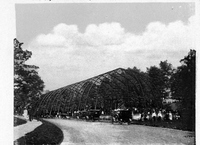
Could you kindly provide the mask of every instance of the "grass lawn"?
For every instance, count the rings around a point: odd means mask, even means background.
[[[24,120],[16,117],[14,117],[14,127],[20,125],[27,123],[28,122]]]
[[[60,144],[63,140],[63,132],[56,126],[55,125],[45,121],[41,120],[43,124],[41,125],[31,132],[26,134],[25,136],[20,138],[13,143],[16,145],[40,145],[45,144],[52,145],[56,145]]]

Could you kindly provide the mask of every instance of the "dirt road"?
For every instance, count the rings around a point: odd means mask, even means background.
[[[171,129],[144,126],[140,125],[128,125],[126,124],[122,125],[98,122],[89,122],[72,120],[52,119],[45,119],[55,124],[62,129],[62,130],[64,134],[64,139],[62,144],[60,145],[161,145],[159,144],[168,145],[193,145],[194,143],[194,137],[193,133],[190,132]]]

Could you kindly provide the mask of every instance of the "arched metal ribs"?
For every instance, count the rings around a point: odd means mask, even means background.
[[[56,102],[55,103],[54,102],[53,103],[57,105],[53,105],[55,107],[55,110],[57,110],[58,113],[60,109],[59,107],[60,105],[59,105],[59,102],[62,103],[60,102],[60,98],[62,98],[63,95],[63,92],[64,92],[64,88],[63,91],[60,94],[58,93],[56,94],[55,99]],[[80,93],[78,89],[80,89],[80,86],[82,86],[82,83],[79,83],[71,87],[71,90],[73,88],[73,89],[77,94],[80,94]],[[56,109],[56,106],[58,106],[57,109]],[[77,95],[77,96],[79,96]],[[52,110],[53,108],[51,110]],[[59,106],[58,105],[59,105]]]
[[[47,104],[48,100],[50,100],[53,93],[56,93],[54,91],[50,91],[52,92],[47,92],[49,93],[45,94],[43,98],[39,100],[40,102],[38,106],[38,110],[41,111],[45,110],[46,112],[46,107],[45,107]]]
[[[41,97],[40,102],[37,103],[37,107],[38,109],[43,111],[44,110],[53,111],[66,110],[71,111],[75,109],[80,110],[84,109],[84,105],[85,107],[90,94],[94,86],[98,86],[102,85],[102,87],[109,88],[109,91],[113,92],[115,94],[126,92],[129,93],[129,92],[126,91],[131,91],[130,93],[134,93],[135,95],[139,95],[143,96],[145,94],[143,90],[143,87],[150,84],[147,84],[143,85],[143,81],[140,80],[143,79],[141,75],[136,73],[136,72],[133,73],[127,70],[121,68],[114,70],[94,77],[77,83],[72,84],[56,90],[50,92],[46,94]],[[107,84],[101,82],[106,78],[112,82]],[[94,89],[99,89],[99,87],[98,87]],[[97,104],[98,102],[97,98],[96,98]],[[72,107],[76,105],[76,108]],[[100,90],[96,90],[97,92]],[[128,88],[131,87],[131,89]]]
[[[96,85],[96,84],[99,80],[99,83],[105,78],[111,79],[111,76],[110,75],[117,72],[117,73],[119,73],[123,70],[117,69],[119,70],[113,71],[111,71],[110,74],[106,73],[98,76],[94,78],[93,78],[92,82],[93,81],[90,86],[89,91],[88,89],[86,96],[85,105],[86,107],[87,101],[89,99],[86,99],[90,97],[88,97],[93,86]],[[112,87],[110,84],[108,85],[111,87]],[[120,72],[119,72],[117,71],[120,71]]]

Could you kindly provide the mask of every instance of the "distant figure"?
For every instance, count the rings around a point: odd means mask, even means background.
[[[177,110],[175,114],[175,119],[178,120],[180,119],[180,115]]]
[[[167,121],[169,121],[169,112],[166,112],[165,119]]]
[[[148,120],[150,120],[150,112],[148,112],[146,118]]]
[[[144,121],[145,119],[145,115],[143,111],[141,114],[141,121]]]
[[[23,116],[27,121],[29,116],[28,115],[28,110],[26,108],[23,113]]]
[[[158,120],[161,121],[162,119],[162,114],[160,110],[158,113]]]
[[[153,121],[156,121],[156,113],[157,112],[153,111],[152,116]]]
[[[171,112],[169,112],[169,120],[172,121],[172,117],[173,117]]]
[[[28,108],[29,121],[32,121],[33,119],[32,113],[32,109],[30,105]]]
[[[59,118],[59,112],[57,112],[56,117]]]
[[[35,116],[36,120],[39,121],[39,109],[37,109]]]

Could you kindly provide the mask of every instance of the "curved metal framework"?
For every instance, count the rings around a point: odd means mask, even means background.
[[[143,83],[145,82],[144,78],[140,78],[142,77],[136,73],[138,72],[130,72],[127,70],[120,68],[116,69],[108,72],[88,79],[83,81],[66,86],[53,91],[51,91],[41,96],[40,100],[37,102],[35,107],[35,111],[43,112],[47,112],[50,114],[55,114],[55,112],[71,112],[79,110],[83,110],[87,109],[90,97],[89,97],[94,89],[94,87],[97,92],[96,92],[98,95],[99,90],[99,86],[104,87],[105,90],[108,90],[115,93],[124,92],[132,94],[132,98],[134,95],[141,96],[145,94],[143,90],[145,86],[147,86],[151,84],[149,83]],[[101,103],[101,98],[95,97],[97,98],[93,98],[93,103],[97,103],[95,104]],[[109,83],[113,80],[111,79],[115,79],[115,84]],[[127,96],[123,96],[127,98],[129,97]],[[130,96],[129,99],[131,99]]]

